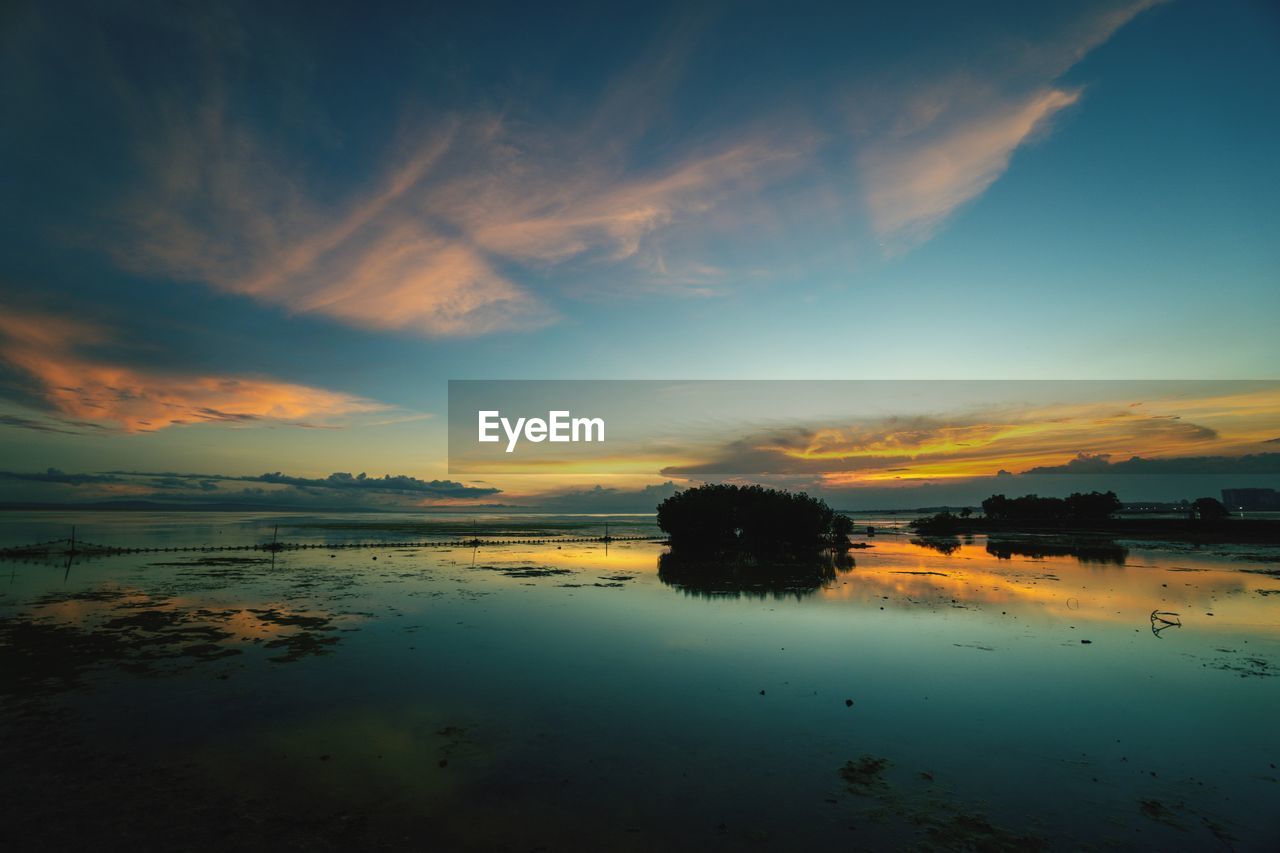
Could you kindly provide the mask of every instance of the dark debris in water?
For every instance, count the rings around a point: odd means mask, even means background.
[[[1242,678],[1257,677],[1261,678],[1274,677],[1277,673],[1267,660],[1255,657],[1240,656],[1235,658],[1222,658],[1214,660],[1210,665],[1217,669],[1238,674]]]
[[[160,567],[234,567],[267,564],[271,562],[270,557],[251,556],[203,556],[187,560],[150,562],[149,566]]]
[[[264,647],[272,649],[282,649],[284,653],[269,658],[270,661],[278,663],[291,663],[310,656],[318,656],[327,654],[331,651],[331,647],[339,642],[339,637],[322,637],[308,631],[287,635],[265,643]]]
[[[1280,563],[1280,553],[1273,552],[1263,552],[1243,553],[1234,555],[1236,559],[1241,561],[1260,562]]]
[[[1050,845],[1046,839],[996,826],[981,813],[938,797],[934,787],[935,775],[930,770],[916,773],[917,784],[925,787],[919,791],[902,791],[889,784],[884,776],[893,763],[888,759],[867,754],[847,763],[840,769],[840,775],[851,793],[874,800],[876,804],[860,816],[880,824],[889,821],[900,824],[902,832],[919,834],[919,845],[902,845],[914,849],[930,850],[934,849],[999,853],[1047,850]]]
[[[182,669],[193,664],[241,654],[240,649],[222,644],[231,634],[213,627],[188,624],[166,612],[142,611],[134,616],[117,619],[93,629],[20,614],[0,622],[0,668],[6,672],[6,679],[0,679],[0,694],[34,698],[77,688],[88,673],[99,668],[111,668],[137,674],[155,674]]]
[[[1139,809],[1142,814],[1150,819],[1181,830],[1186,828],[1175,819],[1174,813],[1160,801],[1155,799],[1139,800]]]
[[[263,622],[282,626],[303,628],[309,630],[332,630],[332,621],[329,617],[315,616],[298,613],[284,613],[276,608],[258,609],[250,608],[248,612],[252,613]]]
[[[275,608],[241,610],[194,607],[180,599],[152,595],[117,587],[42,596],[32,602],[29,610],[0,619],[0,668],[8,676],[0,681],[0,693],[34,698],[76,689],[91,671],[110,670],[145,675],[161,675],[179,672],[196,665],[243,654],[247,638],[243,631],[243,615],[250,614],[263,625],[264,636],[251,639],[269,649],[283,651],[269,660],[288,663],[312,655],[327,654],[339,639],[323,633],[336,630],[332,616],[290,612]],[[59,607],[74,603],[74,622],[60,612]]]
[[[847,761],[840,771],[840,775],[851,792],[861,795],[867,795],[887,788],[883,775],[890,765],[888,759],[867,754],[856,760]]]
[[[927,826],[926,832],[930,840],[947,850],[971,850],[986,853],[1016,853],[1020,851],[1036,851],[1050,849],[1047,839],[1017,833],[993,825],[985,816],[978,814],[957,813],[945,818],[938,818]]]
[[[35,607],[43,607],[70,602],[115,602],[127,596],[126,591],[117,587],[100,587],[100,588],[69,593],[51,593],[35,599],[30,603]]]
[[[573,570],[543,566],[532,566],[522,567],[483,565],[476,568],[483,570],[495,571],[509,578],[535,578],[568,575],[573,574]]]
[[[7,676],[0,680],[0,695],[28,697],[75,688],[88,669],[106,662],[115,662],[124,669],[129,662],[128,643],[119,636],[85,631],[74,626],[30,619],[22,615],[0,621],[0,661]]]
[[[1170,805],[1156,798],[1139,799],[1137,803],[1139,813],[1150,820],[1186,834],[1188,839],[1198,834],[1197,828],[1211,836],[1231,850],[1234,846],[1239,840],[1224,821],[1208,815],[1183,800]],[[1196,843],[1186,842],[1185,850],[1203,846],[1204,842],[1198,839]]]

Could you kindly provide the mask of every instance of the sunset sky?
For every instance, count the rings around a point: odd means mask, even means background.
[[[1278,379],[1280,297],[1280,12],[1268,2],[1164,2],[1003,3],[597,4],[347,5],[231,4],[216,12],[163,4],[6,4],[0,15],[0,395],[0,502],[86,502],[110,498],[321,506],[500,504],[607,511],[649,506],[674,487],[726,474],[821,492],[843,506],[913,506],[978,499],[1000,478],[1023,477],[1009,492],[1117,482],[1123,499],[1195,497],[1203,474],[1280,487],[1280,400],[1275,383],[1233,388],[1195,381],[1171,394],[1056,393],[999,409],[948,399],[871,416],[847,399],[823,414],[781,413],[769,423],[727,418],[714,442],[690,435],[612,448],[630,462],[536,474],[450,474],[446,455],[447,381],[463,379]]]

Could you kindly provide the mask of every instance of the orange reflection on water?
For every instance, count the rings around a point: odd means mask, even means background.
[[[215,627],[224,636],[221,642],[259,642],[295,634],[312,621],[324,623],[326,629],[344,627],[364,621],[366,617],[347,613],[337,614],[295,607],[282,603],[241,602],[214,606],[207,601],[183,596],[154,595],[137,588],[108,583],[87,592],[48,596],[33,602],[28,612],[36,619],[97,630],[116,619],[157,614],[165,618],[146,630],[159,630],[205,626]]]
[[[459,549],[451,552],[455,563],[472,562],[476,565],[486,565],[516,568],[520,566],[558,568],[579,571],[621,572],[640,574],[656,574],[656,554],[662,549],[656,542],[612,543],[607,549],[603,544],[523,545],[504,545],[496,548],[482,547],[474,551]]]
[[[1203,629],[1248,628],[1280,633],[1280,578],[1251,571],[1260,565],[1225,555],[1210,556],[1094,544],[1077,554],[1042,554],[1047,549],[1070,547],[1046,542],[1011,543],[988,543],[985,537],[941,543],[953,552],[945,554],[918,540],[882,536],[868,548],[855,551],[856,568],[820,592],[824,599],[872,602],[887,598],[893,603],[937,607],[995,607],[1020,614],[1033,612],[1051,620],[1143,623],[1154,610],[1177,612]]]

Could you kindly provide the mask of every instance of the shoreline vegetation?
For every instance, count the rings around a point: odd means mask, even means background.
[[[1075,493],[1064,499],[1031,495],[1010,499],[1003,495],[994,495],[982,502],[982,515],[975,515],[969,507],[954,513],[948,510],[917,518],[909,523],[910,530],[923,537],[948,537],[977,534],[1067,534],[1113,538],[1129,538],[1224,543],[1280,543],[1280,519],[1232,518],[1222,503],[1213,498],[1200,498],[1189,505],[1188,514],[1180,518],[1113,517],[1123,507],[1114,492]]]

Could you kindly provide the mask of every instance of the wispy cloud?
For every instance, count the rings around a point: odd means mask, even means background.
[[[1060,111],[1078,101],[1081,91],[1047,88],[1024,99],[986,104],[975,114],[956,118],[943,129],[936,129],[932,120],[926,128],[910,135],[870,146],[859,157],[866,186],[866,201],[875,231],[881,239],[908,245],[926,240],[952,212],[966,202],[980,195],[1006,171],[1014,151]]]
[[[23,384],[21,396],[57,416],[57,424],[16,416],[5,419],[9,425],[36,429],[117,428],[129,432],[153,431],[171,426],[210,423],[241,425],[264,423],[307,425],[308,419],[327,419],[387,409],[384,405],[348,394],[265,378],[172,373],[136,368],[103,360],[89,351],[112,342],[111,334],[100,326],[45,314],[7,310],[0,314],[0,361],[18,374]]]
[[[645,237],[685,216],[707,212],[750,179],[769,174],[769,169],[785,163],[800,152],[796,149],[754,141],[698,155],[654,175],[629,179],[597,173],[572,179],[544,192],[526,192],[519,180],[496,182],[488,194],[493,201],[468,209],[479,244],[499,254],[527,261],[553,263],[597,250],[614,262],[637,256]]]
[[[439,336],[541,326],[554,316],[539,299],[503,275],[469,241],[446,236],[417,203],[417,192],[444,155],[463,142],[455,122],[433,131],[388,167],[372,189],[335,203],[308,193],[306,175],[286,154],[263,143],[258,133],[233,118],[216,89],[193,109],[166,103],[149,117],[147,134],[138,146],[143,178],[114,211],[119,227],[108,248],[123,266],[136,272],[204,283],[303,313],[319,313],[365,328],[410,329]]]
[[[893,253],[927,240],[961,206],[981,195],[1006,172],[1015,153],[1082,98],[1082,89],[1059,82],[1064,72],[1155,0],[1101,1],[1036,41],[1000,39],[993,33],[973,51],[987,58],[962,71],[913,63],[885,74],[862,65],[850,70],[855,133],[825,131],[824,98],[779,104],[777,92],[760,92],[739,115],[664,126],[704,36],[706,16],[688,15],[610,82],[589,90],[570,108],[544,109],[531,97],[474,97],[475,107],[427,107],[406,96],[382,108],[403,118],[393,140],[354,130],[351,158],[335,165],[332,150],[281,132],[259,102],[285,97],[267,86],[250,94],[236,88],[245,57],[236,50],[206,47],[238,39],[204,38],[192,64],[192,84],[180,93],[119,73],[115,91],[129,123],[139,172],[107,216],[117,227],[103,242],[122,267],[150,276],[197,282],[304,314],[323,316],[361,328],[447,337],[541,328],[560,319],[564,298],[639,291],[709,295],[760,271],[753,245],[766,237],[801,242],[809,231],[866,217],[871,232]],[[856,195],[847,189],[851,163],[861,177]],[[723,262],[740,252],[742,270]]]
[[[82,435],[86,430],[101,429],[99,425],[85,421],[67,421],[60,419],[36,418],[10,414],[0,414],[0,425],[41,432],[70,435]]]
[[[811,142],[758,133],[692,146],[642,170],[630,169],[625,154],[633,126],[612,133],[591,119],[579,126],[539,129],[486,112],[437,118],[424,128],[407,120],[400,142],[387,151],[372,187],[335,199],[312,192],[304,169],[262,141],[260,133],[236,119],[214,85],[195,108],[168,103],[145,112],[145,136],[138,142],[143,178],[113,213],[118,226],[108,249],[123,266],[135,272],[201,282],[303,313],[325,315],[363,328],[409,330],[433,336],[469,335],[545,326],[559,316],[546,296],[521,283],[515,273],[535,274],[576,260],[600,264],[602,270],[639,269],[660,283],[664,279],[661,253],[645,243],[657,233],[701,215],[791,169]]]
[[[1004,64],[987,72],[957,71],[922,86],[917,80],[911,93],[894,95],[893,117],[881,120],[858,150],[857,160],[864,187],[864,199],[874,231],[890,253],[906,250],[930,238],[952,213],[987,190],[1008,168],[1016,150],[1045,132],[1054,117],[1080,100],[1083,89],[1054,82],[1066,71],[1142,11],[1162,0],[1137,0],[1086,14],[1046,43],[1006,45],[1001,52]]]

